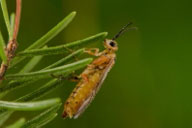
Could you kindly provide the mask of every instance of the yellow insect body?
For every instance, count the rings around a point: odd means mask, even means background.
[[[131,22],[121,29],[121,31],[111,40],[106,39],[104,42],[104,45],[106,49],[102,52],[100,54],[98,49],[91,49],[96,51],[95,52],[94,54],[91,50],[86,52],[93,55],[100,56],[96,59],[89,65],[88,66],[81,75],[82,78],[77,85],[73,91],[70,95],[65,104],[64,103],[64,108],[63,117],[77,118],[87,107],[91,102],[100,88],[102,84],[108,73],[114,64],[115,62],[116,55],[115,52],[119,49],[115,40],[125,31],[128,25],[132,24]],[[128,28],[131,29],[137,29],[135,28]]]
[[[114,65],[116,56],[114,52],[114,50],[117,50],[117,46],[116,44],[113,40],[113,43],[115,43],[115,49],[107,49],[102,52],[100,56],[91,63],[84,71],[81,75],[82,78],[73,91],[67,100],[64,106],[64,108],[63,117],[67,117],[67,116],[71,118],[73,117],[76,118],[84,111],[93,99],[96,94],[98,91],[109,71],[112,67]],[[106,40],[105,42],[106,46],[109,45],[109,44],[111,40]]]

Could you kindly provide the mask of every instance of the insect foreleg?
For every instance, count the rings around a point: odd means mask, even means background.
[[[86,49],[85,52],[86,53],[90,55],[97,56],[103,55],[101,54],[103,53],[98,51],[100,50],[97,48],[88,48],[90,49]]]

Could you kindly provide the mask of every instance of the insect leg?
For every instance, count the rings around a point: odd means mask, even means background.
[[[51,74],[50,73],[51,77],[61,80],[68,80],[74,82],[79,82],[79,81],[81,78],[82,77],[74,74],[69,75],[71,76],[65,77],[62,75],[57,75]]]
[[[49,74],[51,75],[51,77],[61,80],[65,79],[64,76],[60,75]]]
[[[81,76],[74,74],[73,74],[66,79],[73,82],[79,82],[81,78]]]
[[[74,51],[71,49],[64,46],[64,47],[69,53],[73,53]],[[74,57],[77,62],[79,60],[75,55]]]
[[[99,56],[103,53],[98,51],[100,50],[97,48],[88,48],[90,49],[86,49],[85,52],[86,53],[90,55],[97,56]]]
[[[81,74],[82,79],[86,82],[90,81],[89,80],[87,74],[83,74],[85,73]]]

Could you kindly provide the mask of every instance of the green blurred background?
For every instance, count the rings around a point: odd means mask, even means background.
[[[130,21],[134,22],[134,26],[140,28],[136,31],[132,31],[125,33],[122,37],[118,39],[119,47],[116,64],[109,74],[100,91],[93,102],[81,117],[75,120],[71,119],[64,120],[59,116],[45,127],[50,128],[139,128],[192,128],[192,81],[191,77],[192,73],[192,50],[192,35],[192,13],[192,0],[163,0],[159,1],[149,0],[62,0],[23,0],[23,8],[20,33],[19,34],[19,49],[21,50],[25,48],[40,37],[60,21],[64,17],[72,11],[77,11],[77,15],[73,22],[61,33],[48,44],[51,46],[61,44],[79,39],[104,31],[110,32],[108,38],[112,38],[120,29],[123,26]],[[64,102],[75,85],[67,81],[65,86],[54,91],[49,97],[60,96]],[[51,63],[57,57],[45,57],[40,66],[42,66],[47,63]],[[6,37],[5,25],[2,18],[2,12],[0,12],[0,25]],[[14,11],[15,3],[11,0],[7,0],[10,11]],[[28,113],[17,113],[12,117],[13,121],[18,116],[30,114]],[[15,95],[18,95],[17,92],[9,94],[9,99],[14,99]],[[102,41],[94,45],[102,48]],[[29,86],[26,90],[30,90]]]

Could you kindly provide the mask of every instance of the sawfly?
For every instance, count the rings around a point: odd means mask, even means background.
[[[127,27],[133,23],[129,23],[121,29],[119,33],[115,35],[112,39],[105,39],[104,41],[104,45],[105,49],[101,52],[99,52],[99,49],[95,48],[90,49],[85,51],[87,53],[98,57],[90,64],[88,66],[80,75],[80,80],[66,101],[64,105],[64,109],[62,117],[65,118],[67,117],[72,118],[78,118],[80,114],[81,115],[91,102],[94,98],[96,94],[99,90],[108,73],[111,69],[115,63],[116,55],[116,51],[118,50],[118,46],[116,41],[115,41],[125,30],[136,29],[135,27],[129,28]]]

